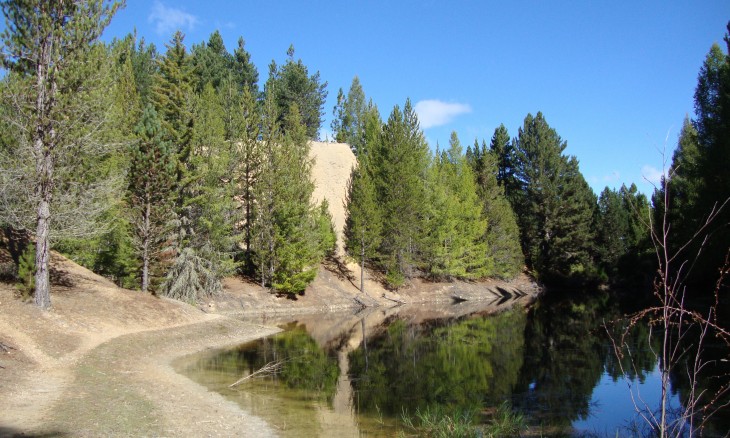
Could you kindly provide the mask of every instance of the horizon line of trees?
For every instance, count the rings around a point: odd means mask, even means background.
[[[271,63],[264,86],[241,37],[233,53],[229,53],[218,30],[188,51],[182,32],[175,32],[164,53],[132,34],[105,45],[97,40],[120,3],[100,0],[56,4],[46,7],[11,0],[0,3],[8,24],[3,34],[2,62],[7,74],[0,81],[0,165],[0,223],[8,235],[22,237],[12,244],[17,270],[40,308],[50,307],[48,260],[51,246],[120,285],[191,301],[221,289],[221,278],[238,272],[275,291],[300,294],[315,277],[321,261],[334,253],[336,239],[328,206],[313,204],[309,142],[318,137],[328,85],[289,50],[284,64]],[[397,288],[416,275],[438,280],[514,277],[525,268],[543,283],[575,286],[609,282],[627,285],[648,284],[653,266],[650,226],[665,210],[657,194],[651,202],[633,186],[593,193],[580,172],[578,158],[563,154],[567,144],[541,113],[528,114],[514,139],[501,124],[489,141],[476,141],[465,149],[455,132],[444,149],[430,150],[410,101],[394,107],[385,121],[355,77],[347,93],[339,89],[331,128],[337,141],[349,144],[358,159],[348,185],[345,248],[351,258],[381,274],[384,284]],[[696,120],[686,121],[669,174],[657,191],[669,190],[672,203],[665,209],[680,236],[702,223],[702,212],[727,199],[730,75],[728,56],[715,44],[701,70],[695,97]],[[700,267],[711,270],[728,247],[727,210],[707,231],[713,234]]]

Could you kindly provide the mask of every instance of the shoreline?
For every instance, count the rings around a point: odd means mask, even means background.
[[[266,290],[238,279],[227,279],[226,293],[197,306],[124,289],[54,253],[53,267],[65,275],[68,281],[65,285],[55,285],[52,294],[53,308],[45,313],[18,298],[12,285],[0,283],[0,342],[12,348],[0,354],[0,436],[57,435],[90,436],[276,436],[277,431],[263,420],[175,371],[172,364],[187,355],[229,347],[273,334],[281,330],[271,325],[288,316],[305,315],[313,316],[345,312],[356,313],[365,297],[354,287],[352,278],[344,278],[322,268],[316,282],[297,300],[273,296]],[[430,283],[417,281],[412,287],[396,292],[386,291],[366,277],[372,309],[403,313],[421,318],[448,312],[453,316],[475,311],[498,311],[502,306],[531,298],[532,294],[515,294],[507,300],[502,292],[518,289],[525,279],[511,283]],[[408,304],[395,307],[394,299]],[[456,295],[467,301],[455,300]]]

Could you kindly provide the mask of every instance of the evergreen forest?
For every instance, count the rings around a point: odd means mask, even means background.
[[[724,47],[713,45],[699,69],[693,117],[687,116],[664,180],[649,197],[632,185],[595,194],[582,175],[578,158],[565,153],[567,144],[541,111],[528,113],[515,132],[500,124],[490,139],[463,139],[453,132],[448,145],[428,145],[410,99],[383,112],[365,93],[357,76],[346,91],[339,88],[334,109],[325,108],[329,84],[289,47],[282,62],[271,61],[263,75],[253,63],[242,37],[231,51],[217,30],[201,43],[192,43],[178,30],[164,47],[156,47],[134,32],[105,44],[99,38],[119,4],[93,0],[86,2],[53,2],[41,12],[18,0],[1,2],[7,25],[1,36],[4,73],[0,85],[0,225],[12,247],[17,269],[11,274],[40,308],[50,308],[48,254],[52,248],[122,286],[192,302],[221,290],[221,279],[240,274],[277,293],[303,294],[326,257],[346,257],[374,273],[386,286],[397,289],[416,277],[435,281],[509,279],[525,271],[544,285],[580,289],[602,285],[625,288],[650,287],[656,267],[655,239],[661,238],[682,263],[675,265],[692,283],[713,284],[728,256],[730,211],[723,207],[730,194],[730,40],[726,34]],[[331,128],[337,142],[348,143],[359,162],[348,180],[344,254],[336,254],[336,236],[327,204],[314,204],[310,142],[318,139],[327,111],[333,111]]]

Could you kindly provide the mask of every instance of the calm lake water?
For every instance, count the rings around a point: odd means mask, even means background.
[[[658,406],[660,391],[659,364],[651,349],[658,347],[659,338],[640,326],[629,333],[632,359],[617,360],[603,323],[616,320],[623,314],[608,296],[566,300],[545,299],[526,307],[523,303],[500,303],[500,307],[467,303],[436,308],[407,306],[389,310],[377,309],[360,314],[314,315],[262,321],[284,327],[283,333],[229,350],[207,352],[184,359],[176,365],[180,372],[242,405],[247,410],[267,420],[284,436],[393,436],[402,429],[401,416],[437,406],[451,412],[467,412],[484,421],[504,402],[526,416],[530,434],[538,436],[629,436],[637,433],[632,427],[646,428],[636,412],[629,386],[638,405]],[[673,374],[671,407],[678,408],[687,392],[686,378]],[[705,431],[710,436],[725,436],[730,425],[721,412]],[[269,364],[274,364],[276,369],[256,375],[231,389],[227,386]]]

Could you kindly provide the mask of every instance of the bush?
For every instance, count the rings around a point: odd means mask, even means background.
[[[26,299],[30,299],[33,295],[35,287],[35,245],[29,242],[19,259],[17,271],[17,281],[16,286],[22,298]]]

